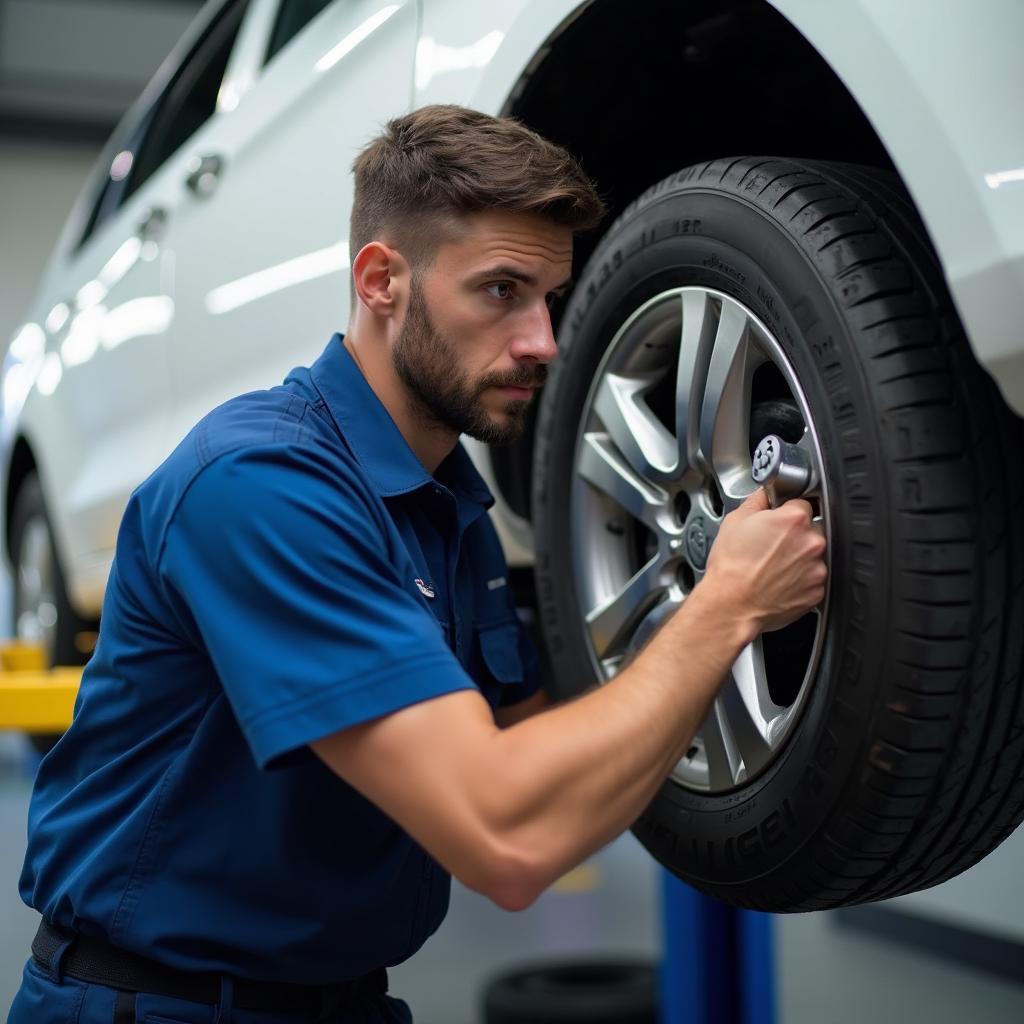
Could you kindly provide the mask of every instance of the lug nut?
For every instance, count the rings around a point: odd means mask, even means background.
[[[752,462],[752,475],[754,482],[763,487],[767,494],[770,506],[774,508],[793,498],[801,497],[817,485],[817,477],[809,455],[802,447],[784,441],[776,435],[768,435],[760,442],[755,450]]]

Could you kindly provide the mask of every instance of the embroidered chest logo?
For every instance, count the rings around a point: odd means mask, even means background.
[[[417,577],[414,581],[419,590],[423,596],[429,599],[435,599],[435,591],[432,585]]]

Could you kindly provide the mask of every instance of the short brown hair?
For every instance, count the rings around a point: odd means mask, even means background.
[[[349,239],[352,257],[370,241],[387,235],[414,266],[433,256],[446,218],[491,209],[534,214],[579,232],[597,225],[606,210],[585,172],[566,150],[543,138],[512,117],[497,118],[457,105],[430,105],[387,122],[384,133],[372,141],[353,161],[355,184]]]

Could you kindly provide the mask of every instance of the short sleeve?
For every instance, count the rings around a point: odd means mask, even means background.
[[[334,459],[320,458],[316,449],[281,444],[223,455],[202,470],[188,488],[168,526],[159,557],[160,576],[176,604],[183,603],[258,764],[262,767],[314,740],[428,699],[475,686],[445,642],[435,617],[400,583],[381,506],[359,475]]]

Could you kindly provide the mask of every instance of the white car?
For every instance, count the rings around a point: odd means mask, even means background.
[[[554,314],[561,353],[526,440],[499,451],[466,442],[499,499],[494,514],[511,563],[536,579],[536,608],[555,692],[574,692],[610,676],[701,578],[721,517],[752,489],[751,459],[765,434],[792,445],[829,544],[829,598],[796,626],[760,638],[744,652],[698,735],[635,830],[657,859],[707,892],[755,909],[800,910],[862,902],[926,887],[964,870],[1007,836],[1024,813],[1024,340],[1017,311],[1024,288],[1023,6],[1015,0],[836,0],[508,0],[211,0],[113,136],[71,215],[29,313],[10,343],[3,377],[4,533],[16,580],[15,629],[65,663],[88,650],[127,496],[204,413],[233,394],[278,383],[293,365],[310,362],[347,319],[352,158],[390,116],[441,101],[515,116],[575,152],[611,206],[609,222],[577,243],[577,288]]]

